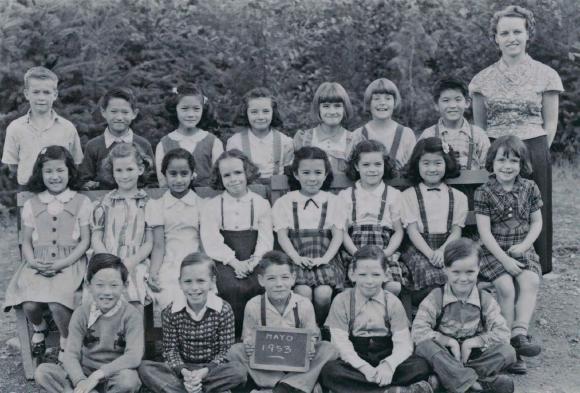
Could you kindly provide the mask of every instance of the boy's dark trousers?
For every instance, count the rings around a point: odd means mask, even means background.
[[[349,364],[340,359],[327,363],[322,370],[321,375],[321,381],[323,385],[334,393],[384,393],[387,387],[381,387],[375,383],[367,381],[364,375],[358,370],[354,368]],[[355,350],[360,357],[374,367],[378,365],[380,361],[391,355],[393,348],[392,337],[356,337],[352,336],[349,338],[353,345]],[[412,355],[397,367],[392,378],[391,386],[407,386],[419,381],[427,379],[432,373],[430,366],[425,360],[415,355]]]
[[[516,361],[516,355],[514,349],[508,344],[499,344],[488,348],[484,351],[477,349],[472,350],[470,357],[467,363],[464,365],[455,358],[446,347],[444,347],[432,340],[426,340],[417,344],[415,352],[417,356],[424,358],[433,369],[443,387],[452,393],[462,393],[467,391],[478,379],[492,376]]]
[[[184,384],[183,379],[179,378],[165,362],[157,362],[144,360],[139,368],[139,375],[144,385],[149,389],[156,393],[187,393]],[[246,371],[243,365],[237,362],[228,362],[209,369],[209,372],[202,382],[204,388],[203,391],[207,393],[220,392],[229,390],[246,383],[247,376]],[[189,370],[195,370],[200,369],[206,366],[205,364],[198,364],[188,363],[183,367]]]

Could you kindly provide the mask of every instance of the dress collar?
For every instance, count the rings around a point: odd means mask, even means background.
[[[495,174],[491,174],[489,177],[489,186],[495,193],[500,194],[505,194],[510,193],[519,194],[520,189],[522,186],[522,179],[519,174],[516,178],[512,190],[506,191],[502,186],[497,179]]]
[[[346,136],[348,131],[345,128],[341,127],[339,131],[337,133],[329,135],[327,134],[323,135],[321,131],[320,132],[320,127],[316,127],[314,130],[314,136],[315,141],[320,142],[330,141],[333,142],[337,143],[346,142]]]
[[[181,290],[177,291],[171,307],[171,313],[177,313],[185,309],[188,314],[195,320],[200,320],[204,313],[203,311],[208,308],[220,313],[222,309],[224,303],[222,299],[213,292],[208,292],[206,302],[203,309],[197,314],[188,306],[187,300],[184,293]]]
[[[135,199],[138,200],[142,199],[146,199],[149,197],[148,196],[147,192],[143,189],[139,189],[131,196],[127,197],[120,195],[118,189],[115,189],[110,192],[109,197],[110,199],[115,200]]]
[[[122,298],[118,300],[116,305],[110,310],[106,313],[103,313],[96,305],[94,301],[91,303],[88,321],[87,326],[89,328],[94,325],[101,316],[110,317],[116,314],[121,308],[123,304]]]
[[[252,131],[248,129],[248,133],[250,141],[254,141],[254,143],[269,144],[273,143],[273,131],[274,131],[271,127],[269,131],[264,137],[257,137]]]
[[[243,202],[249,202],[253,197],[252,198],[252,193],[249,188],[247,192],[244,196],[240,198],[236,198],[231,195],[226,191],[225,190],[222,194],[224,201],[231,202],[238,202],[236,203]]]
[[[104,140],[106,148],[109,148],[112,144],[116,142],[119,143],[133,143],[133,131],[129,128],[126,133],[125,133],[119,137],[116,136],[111,133],[108,127],[107,127],[103,134],[104,136]]]
[[[458,302],[462,302],[452,293],[451,287],[449,283],[444,285],[443,293],[442,308],[449,304]],[[475,306],[481,309],[481,301],[479,297],[479,292],[476,285],[474,285],[471,292],[467,298],[466,302]]]
[[[464,118],[462,118],[461,128],[457,129],[453,129],[451,130],[445,126],[442,118],[440,118],[438,122],[439,130],[442,135],[446,134],[450,134],[451,132],[456,133],[462,133],[468,136],[470,136],[471,135],[468,121]]]
[[[385,189],[386,185],[383,180],[375,189],[374,189],[370,191],[367,190],[362,188],[361,181],[359,180],[355,182],[356,190],[357,191],[369,194],[380,197],[383,193]]]
[[[362,294],[359,289],[355,285],[355,301],[359,301],[358,302],[363,304],[369,301],[374,301],[379,303],[383,305],[385,305],[385,294],[383,290],[378,291],[377,293],[370,298],[367,297]]]
[[[192,141],[199,141],[205,137],[208,133],[208,132],[202,129],[200,129],[192,135],[185,135],[180,132],[176,129],[168,135],[172,139],[176,141],[185,141],[183,140]]]
[[[194,207],[198,204],[198,197],[193,190],[189,190],[182,198],[177,198],[173,196],[169,190],[163,195],[164,201],[164,205],[168,208],[174,206],[180,202],[189,206]]]
[[[45,204],[49,204],[55,201],[57,201],[63,204],[67,203],[74,198],[77,193],[76,191],[73,191],[68,188],[56,196],[52,194],[47,191],[44,191],[38,194],[38,197],[41,202]]]
[[[300,298],[298,297],[300,296],[291,291],[290,293],[290,297],[286,306],[282,314],[280,315],[284,316],[288,314],[288,312],[296,307]],[[270,301],[267,295],[265,296],[266,304],[266,308],[269,308],[279,314],[279,312],[276,308]]]

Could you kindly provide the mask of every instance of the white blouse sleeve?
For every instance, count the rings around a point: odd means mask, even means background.
[[[275,231],[277,232],[282,229],[291,229],[293,224],[291,216],[292,214],[291,202],[291,198],[289,194],[286,194],[279,198],[274,204],[272,210],[273,226]]]
[[[220,232],[221,213],[220,212],[220,204],[221,194],[204,203],[201,215],[200,232],[200,236],[204,250],[209,257],[223,263],[227,263],[235,258],[235,252],[225,244],[224,239]]]
[[[345,223],[347,219],[346,212],[346,204],[343,199],[329,192],[328,206],[329,204],[328,210],[325,227],[336,227],[337,229],[344,230]]]
[[[35,226],[35,222],[31,204],[30,200],[28,200],[24,203],[21,214],[22,225],[27,227],[34,228]]]
[[[460,227],[464,227],[468,211],[468,203],[467,196],[459,190],[453,189],[454,203],[453,219],[452,224]]]
[[[78,218],[78,222],[80,226],[89,226],[92,218],[92,214],[93,204],[89,198],[83,195],[83,198],[81,206],[79,211]]]
[[[147,203],[145,210],[145,221],[148,227],[153,228],[159,226],[164,226],[163,213],[164,208],[163,203],[163,196],[159,199],[150,199]]]
[[[345,230],[352,225],[352,208],[353,210],[351,194],[352,190],[352,187],[350,187],[340,191],[337,197],[342,200],[345,211]]]
[[[268,201],[257,195],[254,199],[257,208],[258,216],[257,222],[258,236],[257,242],[254,253],[254,257],[261,258],[265,252],[272,251],[274,240],[272,222],[272,210]]]
[[[421,222],[420,219],[419,207],[417,199],[415,192],[413,188],[409,188],[401,194],[401,207],[402,205],[401,216],[402,222],[405,228],[410,224],[415,222],[419,224]]]
[[[215,163],[219,157],[224,151],[224,147],[222,141],[218,138],[216,136],[212,149],[212,164],[216,164]]]
[[[388,191],[389,195],[388,199],[389,199],[388,211],[390,216],[391,222],[393,223],[402,218],[402,194],[398,189],[391,187]]]

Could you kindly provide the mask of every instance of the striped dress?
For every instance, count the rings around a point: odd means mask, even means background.
[[[120,195],[117,190],[113,190],[105,195],[101,200],[95,203],[91,228],[93,232],[98,231],[102,232],[102,240],[107,252],[124,259],[135,254],[145,241],[146,231],[151,229],[146,225],[145,214],[145,209],[150,197],[141,188],[132,197],[128,198]],[[127,300],[144,303],[146,294],[145,276],[149,270],[149,259],[138,264],[129,276],[127,291]]]

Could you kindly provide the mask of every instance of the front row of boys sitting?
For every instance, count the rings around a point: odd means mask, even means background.
[[[482,252],[478,245],[469,239],[461,238],[447,244],[443,257],[448,283],[430,292],[421,304],[410,333],[406,313],[398,298],[382,288],[386,280],[387,263],[382,248],[375,246],[364,246],[355,253],[349,275],[354,287],[343,291],[334,299],[326,323],[331,333],[331,342],[321,341],[312,303],[306,298],[291,291],[296,280],[295,266],[287,255],[278,251],[268,251],[260,260],[257,268],[259,283],[266,292],[251,299],[244,310],[243,343],[234,344],[234,316],[231,306],[212,291],[216,278],[215,262],[202,253],[189,254],[181,263],[179,284],[182,291],[162,313],[163,351],[165,362],[143,361],[143,326],[140,312],[126,302],[123,295],[129,273],[120,259],[110,254],[95,254],[89,263],[87,279],[93,303],[80,306],[74,311],[62,365],[43,363],[36,369],[35,380],[49,393],[137,392],[143,383],[154,392],[211,393],[243,388],[250,376],[259,391],[276,392],[321,392],[323,387],[335,393],[370,392],[394,392],[433,393],[440,385],[451,392],[514,392],[513,380],[499,372],[516,361],[516,353],[510,345],[510,331],[493,296],[477,288],[477,279]],[[249,367],[254,348],[254,331],[257,326],[307,328],[313,332],[309,370],[303,373],[259,370]]]

